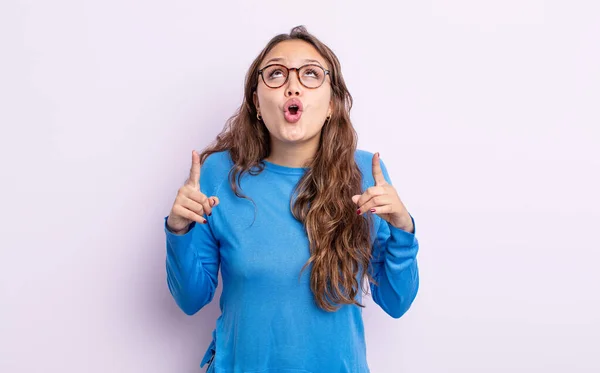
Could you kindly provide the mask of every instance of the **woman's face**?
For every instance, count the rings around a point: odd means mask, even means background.
[[[260,76],[257,89],[253,96],[254,103],[271,136],[271,140],[283,143],[298,143],[318,141],[321,129],[327,117],[332,111],[330,78],[326,76],[322,85],[317,88],[307,88],[299,82],[297,70],[292,70],[289,74],[288,81],[282,86],[278,88],[269,88]],[[259,68],[275,63],[291,68],[298,68],[307,64],[318,64],[328,71],[329,67],[325,60],[311,44],[301,40],[288,40],[279,43],[266,55]],[[290,104],[296,102],[298,100],[302,110],[287,109]],[[276,71],[272,76],[276,78],[281,76],[281,71]],[[305,73],[307,77],[314,77],[314,73],[309,71]],[[265,74],[264,78],[268,81],[269,77]]]

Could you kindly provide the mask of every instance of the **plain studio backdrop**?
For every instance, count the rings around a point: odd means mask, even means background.
[[[271,37],[302,23],[336,52],[355,104],[350,116],[359,135],[359,148],[380,153],[401,198],[415,218],[420,247],[421,288],[413,307],[400,320],[390,318],[368,297],[364,311],[368,361],[373,373],[600,372],[599,225],[600,113],[600,7],[596,1],[505,0],[501,1],[451,0],[375,2],[321,1],[73,1],[9,0],[0,4],[0,123],[2,234],[0,266],[0,372],[43,372],[197,373],[217,317],[222,278],[213,301],[191,318],[178,309],[166,288],[164,223],[177,191],[188,176],[192,149],[203,150],[241,103],[244,77],[251,62]]]

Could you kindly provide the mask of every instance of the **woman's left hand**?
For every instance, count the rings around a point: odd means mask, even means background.
[[[357,214],[361,214],[368,211],[375,213],[383,219],[395,227],[412,233],[414,229],[411,217],[406,208],[400,199],[396,190],[393,186],[386,181],[380,165],[379,153],[374,153],[372,161],[372,172],[376,186],[368,187],[362,195],[356,195],[352,197],[353,202],[358,206]]]

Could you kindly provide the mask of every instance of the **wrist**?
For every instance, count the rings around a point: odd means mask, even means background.
[[[414,232],[414,225],[411,216],[407,213],[406,215],[401,217],[401,218],[393,220],[391,223],[393,227],[403,230],[407,232],[412,233]]]
[[[172,233],[177,235],[181,235],[187,233],[189,230],[190,225],[189,225],[184,228],[180,230],[177,230],[173,229],[167,224],[166,226],[168,231],[169,230]]]

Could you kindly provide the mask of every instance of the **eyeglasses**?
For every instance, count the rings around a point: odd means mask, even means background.
[[[263,81],[269,88],[278,88],[284,85],[288,81],[291,70],[296,70],[300,83],[305,87],[312,89],[320,87],[325,80],[326,75],[330,74],[330,71],[325,69],[319,65],[311,64],[304,65],[298,68],[287,68],[286,66],[278,64],[271,64],[259,70],[258,74],[262,76]]]

